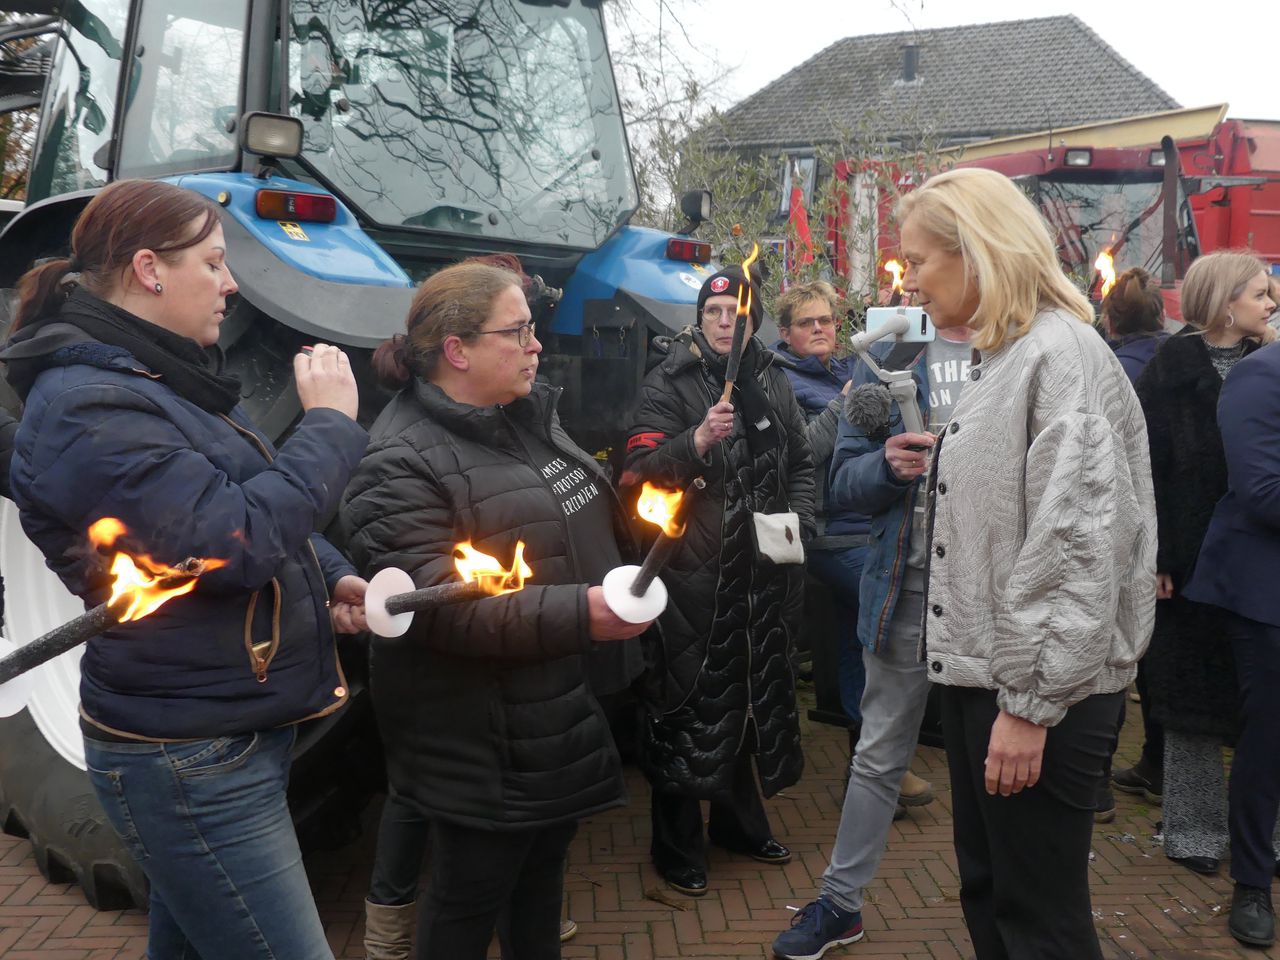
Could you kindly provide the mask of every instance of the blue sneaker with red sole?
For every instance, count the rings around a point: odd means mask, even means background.
[[[819,960],[832,947],[850,944],[862,939],[864,934],[860,912],[842,910],[829,900],[820,897],[799,910],[793,919],[791,927],[776,938],[773,944],[774,956],[783,960]]]

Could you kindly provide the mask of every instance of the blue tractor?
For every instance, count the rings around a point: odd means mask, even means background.
[[[321,340],[347,347],[361,382],[361,420],[371,422],[388,398],[369,372],[372,348],[402,328],[415,283],[442,265],[472,255],[511,251],[542,281],[534,308],[544,346],[542,372],[565,389],[560,413],[583,448],[609,457],[644,371],[648,340],[689,323],[710,255],[708,244],[627,224],[639,201],[598,0],[4,0],[0,10],[11,15],[0,41],[0,111],[39,108],[26,200],[0,233],[0,315],[6,315],[16,278],[36,259],[66,253],[72,221],[98,189],[119,177],[163,178],[212,198],[224,207],[229,263],[240,285],[239,303],[224,325],[221,343],[253,418],[275,437],[284,436],[300,415],[289,360],[301,345]],[[85,778],[77,718],[78,652],[42,667],[26,709],[0,721],[0,827],[32,839],[37,861],[47,878],[81,883],[91,904],[104,908],[145,904],[145,881],[115,841]],[[359,805],[371,727],[367,698],[354,680],[352,707],[302,735],[291,797],[303,842],[340,842]],[[7,589],[6,638],[21,645],[80,611],[21,532],[12,503],[0,506],[0,565]],[[708,195],[685,197],[691,222],[707,216]],[[358,677],[362,652],[346,650]]]

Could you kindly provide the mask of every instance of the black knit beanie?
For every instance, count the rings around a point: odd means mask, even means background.
[[[702,286],[698,295],[697,312],[700,319],[706,300],[712,296],[726,295],[738,298],[741,290],[745,285],[742,266],[731,266],[723,269],[710,277]],[[752,284],[752,295],[750,312],[753,330],[758,330],[763,316],[763,310],[757,276],[753,269]]]

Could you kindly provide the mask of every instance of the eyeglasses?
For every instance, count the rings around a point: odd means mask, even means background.
[[[536,322],[528,322],[515,327],[485,331],[477,331],[475,335],[498,334],[513,334],[517,337],[518,345],[522,348],[527,347],[535,334]]]
[[[798,318],[793,321],[791,326],[803,330],[807,330],[812,328],[816,325],[820,325],[825,327],[838,328],[841,322],[832,315],[826,315],[817,317]]]
[[[704,307],[702,314],[703,318],[713,322],[718,322],[722,317],[731,318],[736,317],[738,311],[736,306],[727,306],[723,307],[715,306]]]

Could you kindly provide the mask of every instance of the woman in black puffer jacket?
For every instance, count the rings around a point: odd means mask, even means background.
[[[803,768],[790,649],[801,619],[803,564],[780,564],[756,556],[752,515],[797,512],[807,538],[813,526],[813,471],[802,414],[777,358],[749,333],[761,316],[754,306],[732,402],[719,403],[733,337],[739,288],[745,285],[740,267],[709,277],[699,296],[699,326],[688,328],[670,342],[665,359],[645,378],[628,444],[623,486],[649,482],[682,490],[698,475],[709,485],[691,508],[685,535],[664,577],[671,603],[660,619],[662,640],[652,649],[647,719],[642,732],[642,761],[653,788],[651,856],[668,885],[690,896],[702,896],[707,890],[705,846],[699,800],[711,800],[710,841],[767,863],[787,863],[791,853],[773,838],[750,761],[753,754],[764,794],[769,797],[798,780]]]
[[[560,426],[554,409],[560,390],[534,381],[540,347],[517,275],[499,267],[469,262],[444,269],[420,286],[408,318],[408,334],[384,345],[375,359],[383,374],[411,380],[374,423],[372,443],[344,498],[343,517],[354,562],[370,574],[392,565],[408,572],[419,587],[455,579],[454,546],[463,541],[509,565],[520,540],[532,575],[521,591],[419,613],[405,637],[373,644],[371,689],[385,745],[392,793],[431,822],[432,880],[419,917],[418,956],[430,960],[483,960],[499,916],[505,910],[503,956],[510,959],[558,957],[563,864],[579,818],[623,803],[619,756],[587,679],[585,656],[597,642],[633,637],[647,626],[622,623],[606,608],[598,584],[629,549],[625,515],[594,460],[575,446]]]

